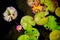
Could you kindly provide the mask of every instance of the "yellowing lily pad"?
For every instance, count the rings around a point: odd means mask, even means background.
[[[45,16],[44,12],[39,12],[41,13],[37,13],[35,16],[35,19],[34,19],[37,24],[39,25],[43,25],[47,23],[48,21],[48,17],[45,17]]]
[[[55,11],[55,13],[59,18],[60,16],[60,7],[57,7]]]
[[[60,31],[59,30],[55,30],[51,32],[49,36],[50,40],[60,40]]]

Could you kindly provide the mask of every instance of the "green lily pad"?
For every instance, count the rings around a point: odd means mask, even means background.
[[[44,4],[48,7],[47,8],[50,12],[54,12],[55,9],[54,4],[52,0],[45,0]]]
[[[43,4],[44,4],[44,0],[40,0],[40,3]]]
[[[36,23],[35,22],[31,16],[24,16],[23,18],[22,16],[21,22],[20,22],[23,28],[26,30],[33,27],[31,26],[35,26]]]
[[[30,40],[30,37],[27,35],[23,35],[19,36],[17,40]]]
[[[39,32],[36,28],[32,28],[30,29],[26,31],[25,30],[25,34],[30,36],[30,38],[31,38],[35,37],[37,40],[40,34]]]

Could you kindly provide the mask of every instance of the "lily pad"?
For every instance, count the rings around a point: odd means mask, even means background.
[[[17,40],[30,40],[30,37],[27,35],[23,35],[19,36]]]
[[[39,32],[36,28],[32,28],[26,31],[25,32],[26,35],[30,35],[29,36],[31,39],[36,38],[37,40],[40,34]]]
[[[50,40],[60,40],[60,31],[59,30],[55,30],[51,32],[49,36]]]
[[[31,26],[35,26],[36,23],[35,22],[31,16],[24,16],[23,18],[22,16],[21,22],[20,22],[23,28],[26,30],[33,27]]]
[[[60,16],[60,7],[57,7],[55,11],[55,13],[59,18]]]
[[[43,25],[47,23],[48,21],[48,17],[44,17],[47,15],[43,12],[39,12],[41,13],[37,13],[34,18],[36,19],[34,19],[37,24],[39,25]]]

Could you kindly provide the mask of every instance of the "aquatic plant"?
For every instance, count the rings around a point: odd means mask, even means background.
[[[40,0],[40,4],[44,4],[44,1],[46,0]]]
[[[47,5],[47,9],[52,12],[54,12],[55,9],[54,4],[52,0],[40,0],[40,3],[45,5],[46,7]]]
[[[39,11],[42,11],[42,6],[40,4],[40,0],[27,0],[27,4],[32,8],[32,12],[35,13]]]
[[[38,39],[38,38],[40,35],[39,31],[35,28],[32,28],[26,31],[25,32],[26,36],[27,35],[32,39]]]
[[[33,27],[31,26],[35,26],[36,23],[35,22],[31,16],[26,16],[22,17],[22,18],[20,22],[23,28],[26,30]]]
[[[54,28],[57,30],[60,30],[60,25],[58,25]]]
[[[11,7],[7,7],[6,11],[3,13],[3,17],[5,21],[10,22],[13,20],[15,20],[18,14],[17,13],[16,9],[14,7],[10,6]]]
[[[60,32],[60,25],[57,25],[56,18],[52,15],[46,16],[50,13],[47,11],[54,12],[55,10],[54,4],[52,0],[40,0],[40,2],[41,4],[45,4],[43,6],[41,5],[40,4],[38,5],[37,1],[36,3],[37,0],[32,1],[34,0],[27,0],[31,3],[27,3],[31,6],[32,6],[32,11],[35,13],[34,20],[33,19],[31,16],[26,16],[22,17],[21,21],[20,22],[20,23],[25,31],[24,34],[19,37],[19,40],[38,40],[38,38],[40,35],[39,31],[35,28],[31,27],[34,26],[35,26],[36,22],[38,25],[43,25],[44,27],[49,29],[52,30],[52,31],[49,36],[50,40],[60,40],[60,33],[58,33],[58,31]],[[56,31],[57,33],[55,33]],[[59,13],[59,12],[58,11],[58,13]],[[53,35],[53,33],[54,33],[54,34]],[[55,38],[55,36],[56,36],[56,37]],[[39,1],[39,0],[38,0],[38,1]]]
[[[49,36],[50,40],[60,40],[60,31],[58,30],[53,30],[50,34]]]
[[[16,28],[16,29],[19,33],[21,29],[22,31],[22,26],[21,25],[17,25]]]
[[[18,37],[17,40],[30,40],[30,37],[27,35],[22,35]]]
[[[20,35],[22,36],[18,37],[18,40],[38,40],[39,35],[40,35],[39,31],[35,28],[31,27],[34,26],[35,26],[35,22],[34,22],[32,17],[30,16],[24,16],[23,18],[22,16],[21,23],[21,24],[24,30],[25,30],[24,35]]]
[[[30,36],[28,37],[30,38],[25,40],[38,40],[39,35],[40,35],[39,31],[35,28],[31,27],[34,26],[35,26],[36,23],[35,22],[31,16],[24,16],[23,18],[22,16],[21,22],[20,22],[24,30],[25,30],[24,35]],[[21,40],[24,38],[22,36],[22,39]],[[21,37],[20,36],[20,38],[21,38]]]
[[[48,17],[45,17],[47,14],[48,13],[40,12],[36,14],[34,18],[35,22],[39,25],[43,25],[47,23],[48,21]]]
[[[38,6],[40,4],[40,0],[35,0],[34,5]]]
[[[49,11],[54,12],[55,9],[54,4],[52,0],[46,0],[45,3],[46,6],[49,6],[47,7]]]
[[[57,7],[55,11],[55,13],[59,18],[60,16],[60,7]]]
[[[24,34],[18,37],[18,40],[38,40],[38,38],[40,34],[36,28],[32,28],[30,29],[25,31]]]
[[[51,15],[49,16],[48,17],[48,23],[43,26],[46,27],[47,27],[51,29],[55,29],[53,28],[57,26],[57,25],[55,20],[57,19],[53,16]],[[54,20],[53,21],[53,19],[54,19]]]
[[[54,16],[50,15],[49,17],[48,15],[48,23],[43,26],[47,28],[48,28],[52,30],[60,30],[60,25],[57,24],[56,19]]]
[[[40,4],[39,0],[27,0],[27,4],[31,7],[33,7],[33,5],[39,5]]]
[[[33,29],[26,30],[23,35],[19,36],[18,39],[19,40],[38,40],[38,38],[40,34],[36,28],[31,28]]]
[[[32,9],[33,13],[35,13],[35,14],[40,11],[42,11],[43,6],[39,5],[38,6],[34,5]]]

